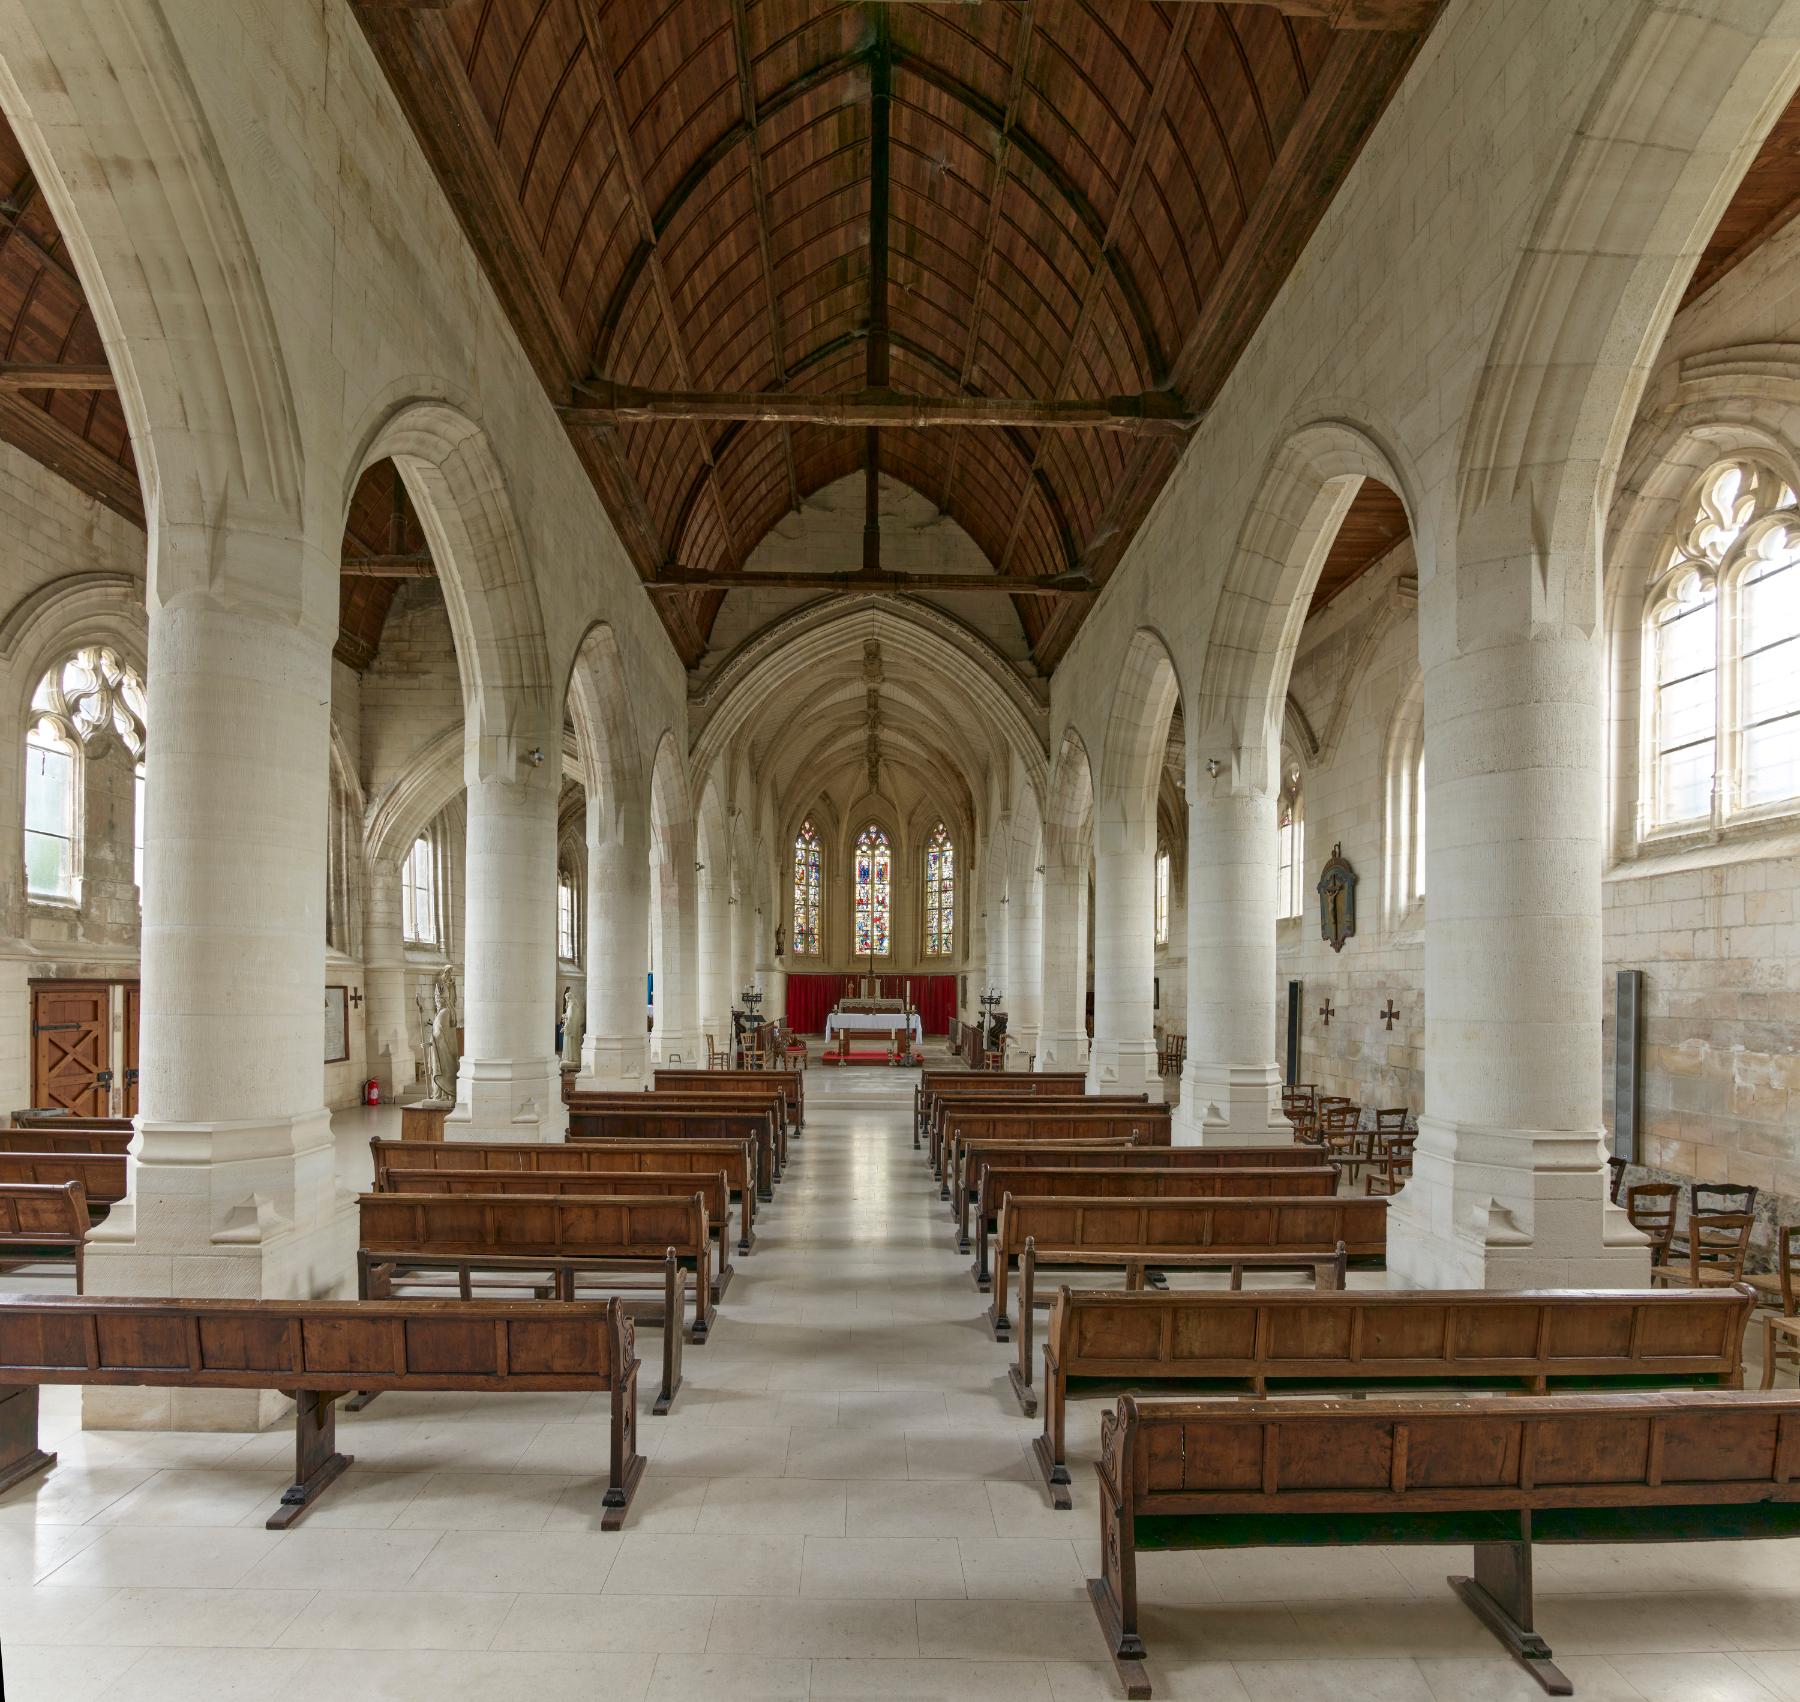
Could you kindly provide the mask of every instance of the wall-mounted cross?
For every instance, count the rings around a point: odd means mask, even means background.
[[[1401,1014],[1395,1006],[1390,996],[1386,1002],[1386,1007],[1378,1013],[1378,1017],[1385,1022],[1387,1030],[1391,1032],[1395,1021],[1399,1019]]]
[[[356,988],[351,990],[348,996],[348,1001],[353,1008],[359,1008],[363,1000],[364,996],[360,993],[360,989]]]
[[[1323,1025],[1328,1027],[1332,1017],[1335,1013],[1334,1008],[1328,997],[1326,1002],[1320,1007],[1318,1013],[1322,1019]]]

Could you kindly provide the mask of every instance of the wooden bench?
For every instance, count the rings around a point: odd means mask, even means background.
[[[730,1260],[730,1189],[724,1170],[706,1173],[662,1171],[595,1174],[584,1170],[515,1172],[478,1169],[458,1170],[444,1169],[388,1170],[386,1191],[410,1194],[546,1194],[643,1198],[680,1198],[698,1191],[704,1201],[716,1248],[713,1264],[711,1296],[715,1309],[735,1272]]]
[[[62,1184],[76,1181],[82,1186],[91,1221],[95,1221],[95,1207],[101,1208],[97,1217],[104,1218],[109,1208],[127,1197],[127,1159],[124,1155],[87,1152],[25,1152],[0,1150],[0,1183]]]
[[[726,1110],[766,1114],[771,1120],[773,1143],[772,1179],[778,1182],[787,1167],[791,1122],[788,1102],[773,1074],[761,1074],[748,1081],[733,1080],[727,1089],[706,1093],[690,1090],[685,1084],[661,1088],[651,1093],[624,1091],[613,1093],[576,1092],[566,1097],[571,1116],[588,1111],[633,1110],[647,1105],[656,1109],[707,1112]]]
[[[945,1124],[954,1115],[1003,1114],[1052,1116],[1064,1110],[1104,1112],[1149,1105],[1146,1094],[1092,1095],[1059,1095],[1047,1106],[1031,1095],[967,1092],[936,1094],[927,1114],[925,1133],[927,1160],[933,1174],[943,1179],[946,1154]]]
[[[702,1176],[722,1170],[740,1206],[739,1255],[748,1255],[754,1247],[756,1152],[749,1141],[597,1140],[574,1143],[510,1143],[457,1141],[446,1145],[378,1139],[371,1140],[375,1192],[394,1191],[386,1178],[394,1170],[482,1169],[498,1173],[579,1172],[598,1176],[653,1171],[693,1173]]]
[[[81,1295],[84,1284],[85,1239],[91,1224],[84,1189],[78,1179],[57,1183],[0,1182],[0,1271],[12,1272],[48,1262],[72,1264],[76,1294]]]
[[[935,1100],[940,1096],[964,1094],[984,1088],[992,1095],[1021,1098],[1080,1097],[1087,1091],[1085,1071],[1004,1073],[998,1076],[958,1068],[953,1070],[929,1069],[922,1071],[914,1093],[914,1148],[919,1150]]]
[[[1161,1200],[1144,1198],[1027,1198],[1003,1200],[996,1231],[991,1303],[986,1313],[998,1340],[1008,1340],[1007,1292],[1010,1265],[1032,1240],[1038,1267],[1056,1264],[1063,1253],[1107,1256],[1114,1264],[1176,1265],[1163,1255],[1200,1254],[1330,1255],[1341,1242],[1352,1259],[1384,1259],[1387,1199],[1363,1196]]]
[[[1115,1138],[1104,1142],[1044,1143],[967,1139],[961,1145],[955,1189],[959,1252],[970,1252],[970,1215],[980,1190],[982,1166],[1001,1161],[1019,1167],[1064,1168],[1092,1168],[1312,1170],[1324,1165],[1317,1149],[1300,1146],[1168,1147],[1137,1144]]]
[[[1043,1433],[1033,1442],[1036,1462],[1057,1509],[1070,1507],[1065,1437],[1068,1384],[1077,1379],[1139,1384],[1175,1381],[1261,1397],[1274,1390],[1329,1391],[1370,1384],[1440,1385],[1451,1392],[1484,1389],[1540,1394],[1559,1388],[1707,1386],[1742,1387],[1742,1346],[1754,1298],[1749,1291],[1616,1290],[1320,1292],[1269,1289],[1252,1293],[1087,1291],[1063,1287],[1052,1300],[1043,1342]],[[1011,1379],[1027,1416],[1039,1405],[1029,1382],[1033,1312],[1021,1302],[1020,1359]]]
[[[664,1347],[663,1384],[654,1411],[666,1412],[679,1385],[682,1297],[690,1270],[694,1277],[694,1309],[689,1335],[696,1344],[707,1340],[713,1319],[710,1278],[711,1237],[703,1198],[698,1192],[685,1199],[662,1197],[368,1194],[359,1199],[358,1293],[365,1298],[391,1298],[396,1284],[415,1285],[422,1273],[451,1273],[461,1299],[471,1299],[474,1287],[531,1288],[542,1298],[573,1300],[582,1286],[632,1293],[661,1293],[660,1307],[633,1302],[634,1315],[662,1322]]]
[[[798,1071],[717,1070],[674,1068],[658,1068],[653,1071],[652,1083],[655,1091],[678,1090],[697,1093],[724,1092],[732,1085],[777,1086],[786,1098],[789,1125],[797,1133],[805,1124],[805,1085],[803,1073]]]
[[[65,1153],[96,1153],[125,1157],[134,1137],[132,1129],[114,1130],[89,1127],[71,1128],[34,1127],[27,1129],[0,1130],[0,1152]]]
[[[957,1176],[963,1142],[976,1138],[1033,1142],[1100,1140],[1127,1136],[1135,1146],[1170,1147],[1173,1138],[1169,1106],[1137,1103],[1122,1106],[1088,1102],[1081,1107],[1034,1108],[1022,1110],[969,1110],[955,1105],[946,1112],[939,1141],[943,1159],[940,1199],[951,1200],[953,1179]]]
[[[1202,1166],[1062,1168],[1034,1165],[1016,1166],[998,1153],[982,1166],[975,1211],[976,1255],[971,1271],[978,1289],[984,1292],[990,1287],[990,1227],[996,1223],[1002,1203],[1008,1198],[1112,1197],[1187,1198],[1327,1197],[1334,1194],[1338,1175],[1331,1166],[1261,1170]],[[1145,1149],[1165,1158],[1176,1149],[1155,1148]]]
[[[135,1129],[133,1119],[126,1117],[76,1115],[68,1112],[32,1111],[15,1112],[10,1122],[14,1129],[36,1128],[123,1131],[129,1134]]]
[[[1135,1563],[1140,1552],[1405,1544],[1474,1544],[1474,1575],[1448,1580],[1461,1599],[1549,1694],[1573,1691],[1533,1626],[1532,1544],[1777,1539],[1800,1534],[1800,1396],[1738,1392],[1688,1391],[1461,1400],[1148,1402],[1127,1395],[1102,1419],[1099,1463],[1101,1577],[1088,1581],[1089,1594],[1127,1697],[1149,1698]]]
[[[772,1200],[774,1184],[778,1179],[772,1118],[766,1113],[694,1105],[690,1108],[671,1106],[656,1095],[635,1095],[636,1104],[617,1108],[570,1107],[568,1140],[572,1143],[595,1139],[672,1140],[714,1139],[754,1142],[757,1155],[757,1196],[762,1201]]]
[[[38,1387],[46,1384],[279,1390],[296,1398],[296,1472],[266,1526],[283,1530],[303,1517],[352,1460],[336,1451],[335,1400],[354,1390],[610,1393],[611,1405],[609,1478],[603,1501],[603,1529],[619,1530],[646,1463],[636,1447],[637,1362],[632,1323],[621,1302],[560,1304],[434,1301],[320,1301],[0,1297],[0,1491],[55,1463],[37,1444]]]

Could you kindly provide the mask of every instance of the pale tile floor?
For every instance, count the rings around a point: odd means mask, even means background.
[[[599,1403],[580,1397],[385,1397],[339,1431],[358,1463],[297,1531],[260,1528],[286,1477],[289,1436],[82,1433],[72,1391],[49,1395],[46,1427],[62,1461],[47,1478],[0,1500],[0,1606],[7,1702],[339,1696],[433,1702],[639,1698],[926,1698],[1077,1702],[1118,1694],[1082,1585],[1097,1566],[1090,1455],[1099,1403],[1075,1410],[1076,1511],[1051,1513],[1029,1469],[1004,1367],[909,1136],[910,1076],[814,1068],[808,1082],[810,1120],[752,1258],[742,1260],[711,1343],[686,1354],[687,1383],[672,1415],[640,1426],[650,1464],[627,1532],[603,1535],[596,1525],[605,1432]],[[1540,1696],[1443,1586],[1466,1553],[1397,1550],[1150,1557],[1142,1572],[1156,1695],[1230,1702],[1491,1702]],[[1800,1701],[1800,1546],[1752,1544],[1550,1552],[1540,1559],[1541,1626],[1586,1702]],[[366,1180],[368,1119],[341,1118],[345,1180]]]

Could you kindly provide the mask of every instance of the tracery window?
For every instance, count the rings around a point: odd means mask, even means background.
[[[1735,817],[1800,800],[1800,499],[1783,475],[1758,461],[1742,460],[1713,467],[1702,477],[1685,511],[1667,563],[1646,598],[1645,753],[1641,808],[1646,830],[1724,827]]]
[[[557,884],[558,908],[558,955],[561,960],[572,964],[579,961],[577,947],[578,941],[577,908],[575,882],[572,874],[566,866],[559,866]]]
[[[1171,861],[1170,854],[1166,849],[1159,849],[1155,863],[1154,892],[1154,944],[1163,947],[1168,943],[1169,925]]]
[[[872,822],[859,836],[855,849],[855,956],[887,956],[890,949],[891,851],[888,835]]]
[[[1304,828],[1300,774],[1297,766],[1290,766],[1285,773],[1278,804],[1277,920],[1299,917],[1303,913],[1305,877]]]
[[[436,892],[436,858],[434,841],[429,834],[421,834],[414,842],[402,864],[402,922],[404,940],[414,944],[437,945],[439,938]]]
[[[925,851],[925,908],[926,930],[924,953],[927,957],[949,956],[953,953],[955,934],[955,848],[946,825],[940,822],[927,840]]]
[[[134,760],[138,778],[137,875],[141,887],[141,777],[146,745],[147,702],[141,678],[112,649],[89,645],[44,675],[31,697],[32,721],[27,732],[24,839],[27,890],[38,897],[74,898],[78,879],[79,754],[107,734],[116,737]]]
[[[797,834],[793,849],[793,908],[791,942],[794,953],[815,957],[820,951],[821,879],[821,843],[813,823],[808,819]]]

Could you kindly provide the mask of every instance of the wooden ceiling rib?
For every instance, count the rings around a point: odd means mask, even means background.
[[[860,391],[885,360],[904,395],[1057,400],[1143,395],[1176,382],[1187,403],[1204,406],[1249,335],[1402,71],[1432,13],[1420,0],[1318,0],[1168,5],[1142,0],[993,0],[958,6],[807,0],[471,0],[451,8],[389,4],[358,3],[363,26],[556,402],[587,378],[653,391],[838,395]],[[824,423],[654,417],[570,426],[642,573],[734,573],[782,516],[823,486],[878,462],[961,523],[1002,574],[1037,579],[1079,568],[1110,572],[1181,450],[1104,430],[887,423],[847,431]],[[1082,607],[1014,600],[1046,669],[1072,638]],[[699,659],[720,595],[658,597],[685,661]],[[870,135],[873,77],[889,95],[888,140]]]

